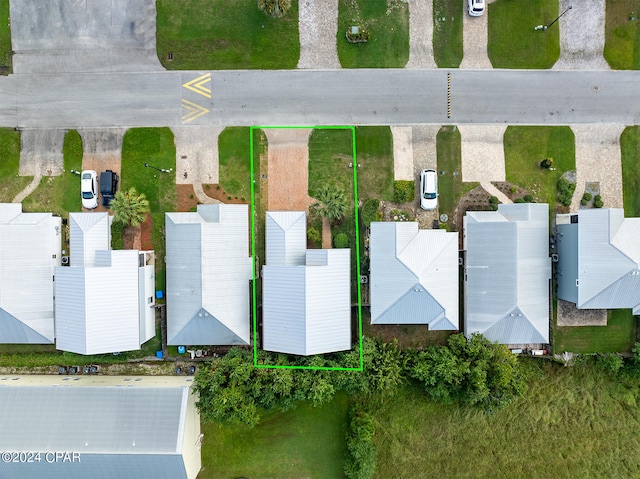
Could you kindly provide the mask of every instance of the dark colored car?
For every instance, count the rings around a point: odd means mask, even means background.
[[[109,208],[111,200],[112,200],[116,192],[119,179],[118,174],[110,170],[106,170],[100,174],[100,192],[102,196],[102,206]]]

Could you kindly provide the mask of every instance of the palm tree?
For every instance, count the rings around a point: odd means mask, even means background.
[[[263,11],[268,15],[274,17],[282,17],[289,9],[291,5],[291,0],[258,0],[258,8]]]
[[[348,207],[345,190],[335,184],[329,184],[321,187],[316,194],[315,197],[317,201],[311,207],[318,215],[332,222],[342,219],[347,211]]]
[[[138,193],[136,189],[132,187],[127,192],[117,191],[110,204],[110,208],[114,213],[114,220],[122,222],[124,225],[137,227],[145,221],[147,214],[150,210],[149,202],[144,194]]]

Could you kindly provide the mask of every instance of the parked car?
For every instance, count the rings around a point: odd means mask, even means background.
[[[421,172],[420,181],[420,207],[425,210],[435,210],[437,206],[438,189],[437,191],[437,174],[435,170],[430,169],[426,169]]]
[[[484,14],[485,8],[485,0],[467,0],[468,4],[468,12],[470,16],[480,16]]]
[[[81,174],[81,187],[82,207],[89,209],[95,209],[98,205],[98,183],[96,170],[84,170]]]
[[[100,192],[102,196],[102,205],[109,209],[111,200],[112,200],[116,192],[119,179],[118,174],[110,170],[106,170],[100,174]]]

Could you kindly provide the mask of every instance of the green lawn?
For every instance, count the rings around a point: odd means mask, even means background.
[[[186,0],[178,2],[171,0],[158,0],[156,4],[157,12],[157,24],[156,45],[159,59],[165,68],[176,70],[257,69],[295,69],[299,58],[298,9],[298,0],[292,0],[290,9],[284,17],[277,19],[269,17],[257,8],[257,0]],[[169,52],[173,54],[173,60],[167,60]]]
[[[559,15],[558,0],[538,0],[534,2],[526,0],[497,0],[488,5],[488,55],[494,68],[521,68],[538,69],[551,68],[558,59],[560,54],[559,35],[559,21],[545,31],[534,31],[534,27],[538,25],[548,25]],[[579,9],[575,9],[567,14],[579,15]]]
[[[73,174],[70,170],[82,171],[82,158],[83,154],[81,137],[77,131],[71,130],[66,133],[63,146],[64,166],[64,172],[59,176],[43,177],[37,189],[23,201],[23,211],[37,211],[52,212],[66,218],[70,212],[81,212],[80,181],[80,176]]]
[[[504,135],[504,146],[506,169],[506,180],[529,190],[537,202],[549,203],[552,213],[557,197],[557,183],[562,174],[567,171],[575,170],[575,137],[569,126],[555,127],[547,127],[509,126]],[[552,157],[554,171],[539,168],[538,164],[543,158]]]
[[[0,0],[0,74],[5,75],[12,73],[12,52],[10,24],[10,14],[9,10],[10,0]]]
[[[405,66],[409,58],[409,11],[407,3],[400,0],[339,0],[338,29],[336,35],[339,60],[343,68],[401,68]],[[350,44],[346,39],[346,32],[352,26],[357,26],[369,32],[369,40],[365,43]]]
[[[464,2],[457,0],[433,0],[433,20],[434,24],[433,35],[433,51],[436,64],[441,68],[457,68],[461,63],[463,56],[463,17],[465,13],[465,9]]]
[[[640,135],[640,127],[636,126],[626,127],[620,138],[621,146],[624,209],[626,217],[640,217]]]
[[[15,196],[27,186],[31,181],[33,177],[22,177],[18,176],[19,171],[20,151],[20,132],[14,130],[10,128],[0,128],[0,202],[11,202]]]
[[[153,223],[152,238],[155,254],[156,289],[165,289],[165,269],[164,265],[165,247],[164,229],[165,219],[165,212],[176,211],[175,163],[176,153],[173,134],[169,128],[135,128],[127,131],[123,139],[121,175],[122,180],[121,189],[125,190],[134,187],[140,192],[145,194],[150,204],[151,215]],[[162,173],[154,169],[144,167],[145,163],[163,169],[173,169],[172,173]]]
[[[451,226],[450,230],[455,230],[455,210],[461,197],[469,191],[476,187],[478,183],[463,183],[461,172],[461,138],[459,130],[454,126],[444,126],[439,131],[436,138],[437,156],[437,167],[439,172],[444,172],[444,176],[439,174],[438,183],[439,198],[438,198],[440,214],[447,214],[450,219],[447,224]],[[458,174],[454,176],[457,171]]]
[[[248,200],[250,197],[250,152],[249,137],[250,131],[249,127],[228,127],[220,134],[218,139],[219,153],[219,173],[220,177],[219,182],[224,191],[232,195],[244,198]]]
[[[566,351],[581,353],[608,352],[630,352],[635,342],[635,318],[631,313],[631,309],[608,310],[607,326],[556,327],[553,337],[554,352],[559,353]]]
[[[209,479],[245,477],[256,479],[276,478],[280,479],[317,478],[338,479],[344,477],[342,470],[346,452],[345,439],[347,427],[347,414],[348,400],[346,394],[337,394],[334,400],[327,404],[316,408],[303,404],[294,410],[283,413],[275,413],[266,414],[259,425],[252,430],[242,426],[229,426],[212,423],[201,424],[204,440],[202,451],[203,468],[198,477],[200,479]]]
[[[504,409],[488,414],[474,408],[439,404],[427,401],[418,389],[406,387],[391,399],[371,401],[370,408],[376,420],[376,433],[374,439],[379,451],[376,479],[399,478],[519,478],[589,479],[638,477],[640,473],[640,436],[638,432],[640,425],[637,402],[640,392],[638,376],[628,377],[621,385],[619,377],[612,377],[591,365],[568,368],[549,362],[529,360],[525,362],[528,372],[528,390],[523,397]]]
[[[364,201],[371,198],[375,198],[385,201],[393,201],[394,164],[393,151],[393,140],[390,128],[386,126],[379,127],[356,127],[356,157],[359,167],[357,171],[359,200]]]
[[[606,5],[606,15],[604,56],[612,69],[640,69],[640,30],[639,26],[640,18],[640,0],[607,0]],[[631,21],[630,17],[631,12],[635,12],[635,19]]]

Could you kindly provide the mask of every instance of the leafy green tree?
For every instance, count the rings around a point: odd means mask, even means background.
[[[143,193],[138,193],[136,189],[132,187],[127,191],[117,191],[110,204],[110,208],[114,214],[114,220],[123,223],[124,225],[137,227],[145,221],[146,217],[150,210],[149,202]]]
[[[291,0],[258,0],[258,8],[263,11],[268,15],[274,17],[280,17],[284,16],[291,6]]]
[[[311,206],[312,210],[322,218],[327,218],[331,223],[342,219],[346,214],[348,207],[348,203],[345,191],[340,187],[334,184],[328,184],[321,187],[315,194],[316,203]]]

